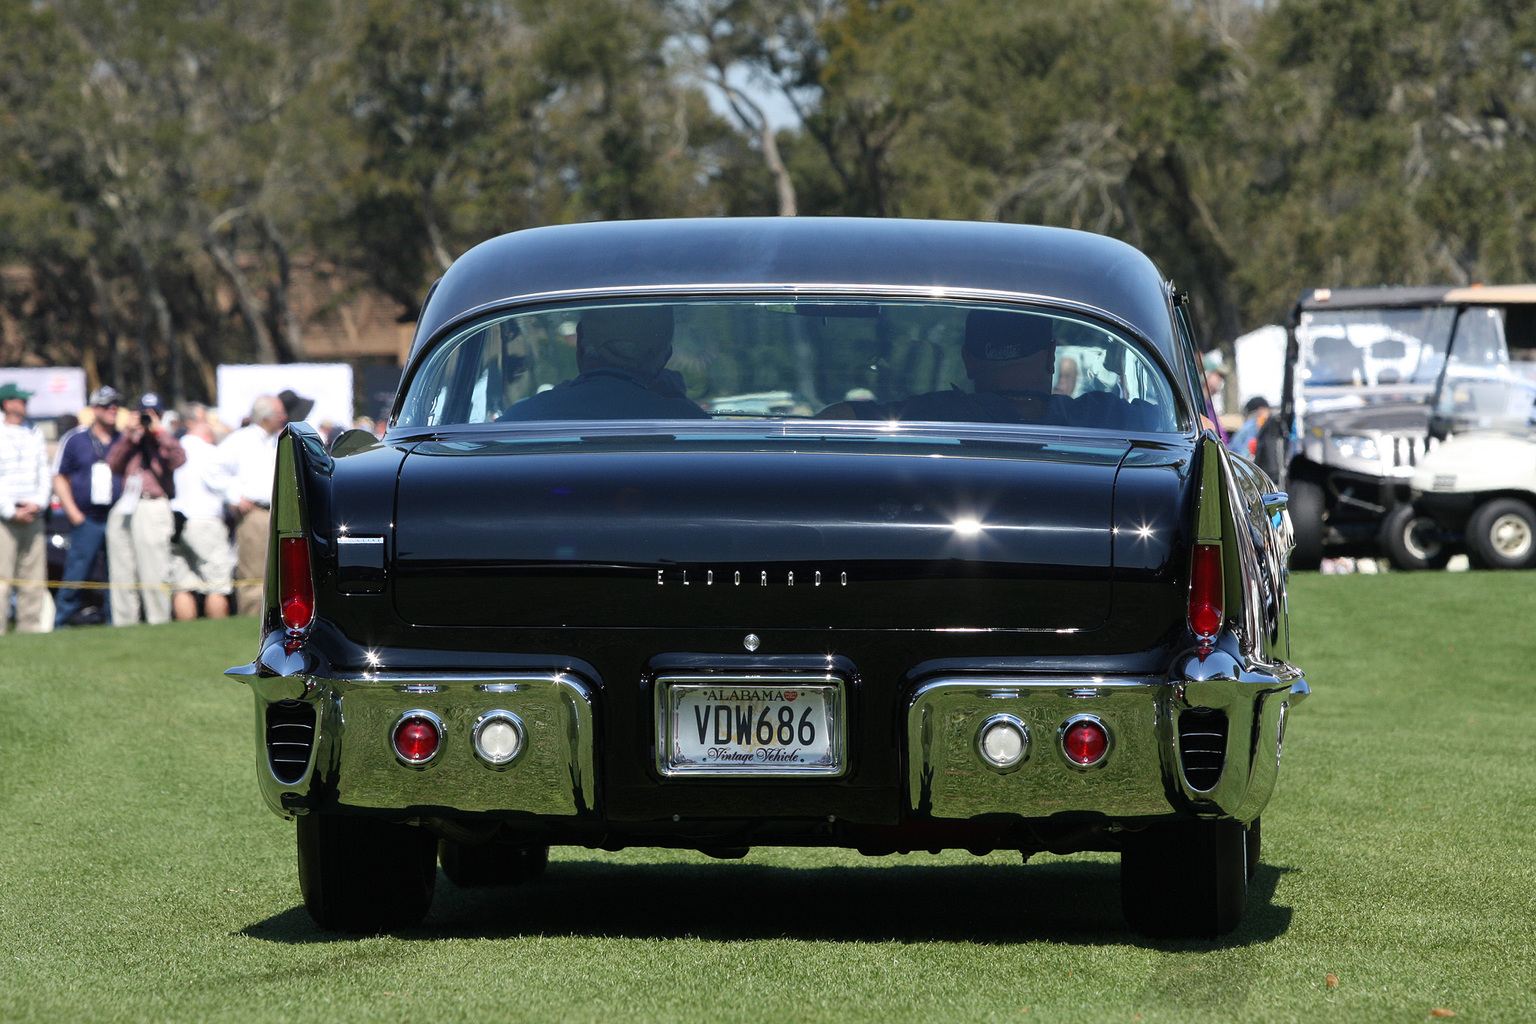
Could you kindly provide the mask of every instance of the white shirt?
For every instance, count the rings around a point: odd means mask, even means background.
[[[276,461],[278,434],[268,434],[259,424],[254,423],[230,433],[217,448],[230,477],[225,493],[229,505],[238,505],[241,497],[269,508]]]
[[[174,472],[176,496],[170,502],[171,510],[180,512],[189,519],[221,519],[231,474],[222,457],[219,449],[196,435],[188,434],[180,439],[186,455],[186,462]]]
[[[15,516],[19,504],[29,502],[44,510],[49,506],[52,488],[52,478],[44,440],[39,432],[33,427],[0,422],[0,519],[9,520]]]

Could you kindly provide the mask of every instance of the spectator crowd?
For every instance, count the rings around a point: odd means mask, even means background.
[[[55,628],[104,622],[118,626],[260,612],[266,564],[271,496],[279,433],[287,423],[307,418],[314,403],[290,390],[256,398],[246,424],[228,431],[206,407],[192,403],[181,414],[165,408],[158,394],[146,391],[131,406],[113,386],[97,387],[76,425],[61,436],[50,460],[44,436],[26,415],[30,393],[13,383],[0,385],[0,633],[13,613],[18,632],[45,632]],[[47,523],[50,507],[70,525],[61,578],[53,602],[47,600]],[[108,600],[91,599],[104,575]]]

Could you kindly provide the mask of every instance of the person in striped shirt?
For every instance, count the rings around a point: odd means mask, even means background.
[[[32,395],[12,382],[0,386],[0,409],[4,410],[0,428],[0,634],[6,630],[13,580],[17,585],[17,632],[48,632],[52,626],[51,614],[44,620],[46,601],[46,553],[43,527],[52,485],[45,443],[39,432],[27,422],[26,402]]]

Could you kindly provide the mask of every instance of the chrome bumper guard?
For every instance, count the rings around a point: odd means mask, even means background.
[[[256,685],[258,726],[265,721],[266,709],[277,697],[295,698],[316,708],[318,724],[307,770],[292,783],[285,783],[270,769],[263,728],[258,728],[261,791],[270,808],[284,816],[303,811],[320,799],[344,807],[379,810],[450,807],[459,812],[495,812],[549,816],[583,816],[593,813],[595,797],[593,686],[570,673],[499,673],[447,677],[398,674],[367,674],[335,678],[263,679]],[[475,756],[472,737],[477,721],[493,710],[514,715],[524,730],[524,747],[511,765],[491,767]],[[404,714],[424,708],[443,723],[442,741],[436,755],[420,766],[403,767],[392,746],[392,729]]]
[[[1245,671],[1219,651],[1205,658],[1190,655],[1171,677],[1118,678],[975,676],[930,679],[912,691],[907,719],[909,805],[917,815],[937,819],[964,819],[1000,814],[1040,819],[1063,813],[1139,818],[1182,813],[1250,821],[1259,815],[1274,789],[1288,708],[1309,692],[1303,676],[1287,665],[1278,673]],[[1184,774],[1177,715],[1192,708],[1226,714],[1225,755],[1219,776],[1209,788],[1195,788]],[[1029,739],[1023,762],[1004,770],[989,765],[978,750],[981,726],[999,716],[1010,716],[1025,725]],[[1095,718],[1108,730],[1110,750],[1100,763],[1087,769],[1072,763],[1061,748],[1063,725],[1084,716]]]

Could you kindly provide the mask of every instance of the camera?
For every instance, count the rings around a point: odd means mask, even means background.
[[[152,418],[148,412],[141,411],[139,415],[139,420],[142,427],[146,429],[152,427]]]

